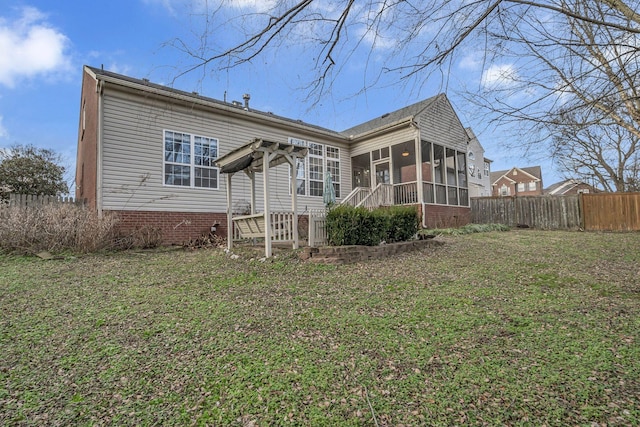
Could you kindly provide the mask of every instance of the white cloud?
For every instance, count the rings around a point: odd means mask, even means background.
[[[503,64],[501,65],[492,65],[484,70],[482,77],[482,86],[491,88],[506,87],[515,85],[518,80],[518,72],[512,64]]]
[[[143,0],[143,3],[148,4],[154,6],[154,5],[158,5],[165,8],[171,15],[175,14],[175,10],[174,6],[175,0]]]
[[[233,0],[229,2],[229,6],[240,9],[249,9],[260,13],[269,11],[273,9],[277,4],[277,0]]]
[[[461,57],[461,58],[458,64],[458,67],[464,70],[477,71],[481,69],[484,61],[483,57],[477,53],[472,53]]]
[[[266,12],[274,8],[278,4],[277,0],[219,0],[215,1],[199,0],[142,0],[145,4],[161,6],[167,10],[170,14],[174,15],[178,12],[186,8],[197,13],[205,12],[209,10],[215,10],[222,6],[224,6],[236,9],[249,10],[260,13]]]
[[[5,138],[8,136],[8,132],[6,128],[4,127],[3,122],[3,116],[0,115],[0,140],[1,138]]]
[[[378,49],[387,50],[395,48],[398,46],[397,40],[393,38],[384,36],[380,34],[377,34],[375,30],[363,27],[358,29],[357,34],[359,38],[360,38],[374,49]]]
[[[22,78],[31,78],[41,75],[48,75],[67,70],[71,67],[66,51],[69,41],[67,37],[44,21],[45,15],[35,8],[27,7],[22,10],[22,15],[18,20],[11,22],[4,18],[0,17],[0,76],[0,83],[11,88]]]

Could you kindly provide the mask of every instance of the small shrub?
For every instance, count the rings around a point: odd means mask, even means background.
[[[129,249],[136,248],[145,249],[156,248],[162,244],[162,232],[160,228],[153,227],[146,225],[135,229],[131,232],[125,233],[120,233],[115,240],[115,247],[119,249]]]
[[[71,204],[50,204],[46,205],[25,207],[19,206],[7,206],[0,208],[0,250],[7,252],[14,252],[26,254],[44,251],[55,252],[69,251],[83,253],[109,248],[113,245],[114,227],[118,219],[112,215],[106,214],[99,218],[97,213],[79,206]]]
[[[382,208],[371,211],[361,207],[357,208],[349,206],[338,206],[329,211],[326,222],[329,243],[336,246],[345,245],[358,245],[375,246],[384,241],[389,242],[395,242],[408,240],[416,234],[419,220],[416,209],[412,207],[404,207]]]
[[[415,235],[418,230],[419,224],[419,218],[415,207],[411,206],[394,206],[384,210],[389,220],[387,242],[397,242],[410,240]]]

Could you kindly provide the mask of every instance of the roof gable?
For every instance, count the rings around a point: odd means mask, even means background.
[[[491,172],[491,181],[493,186],[496,182],[504,176],[513,182],[518,182],[509,177],[509,175],[513,175],[512,172],[515,171],[524,173],[536,181],[541,181],[541,166],[534,166],[532,167],[528,167],[522,168],[514,167],[508,170],[506,170]]]
[[[421,113],[439,98],[444,97],[444,94],[440,94],[416,103],[392,112],[386,113],[379,117],[368,121],[343,131],[340,133],[348,137],[359,135],[391,124],[402,120],[414,117]]]

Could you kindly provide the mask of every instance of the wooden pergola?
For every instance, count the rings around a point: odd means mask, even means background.
[[[290,182],[292,198],[292,220],[283,222],[285,226],[293,229],[285,231],[292,236],[294,250],[298,248],[298,225],[296,179],[296,159],[307,156],[308,148],[281,142],[268,141],[256,138],[249,143],[224,155],[216,161],[221,173],[226,175],[227,199],[227,246],[230,251],[233,247],[233,229],[234,223],[243,238],[254,238],[263,237],[265,242],[265,257],[272,257],[272,243],[274,226],[270,206],[270,188],[269,169],[287,163],[290,169]],[[233,217],[232,203],[232,177],[235,173],[242,171],[250,178],[250,214],[241,216]],[[263,173],[264,212],[256,214],[255,179],[256,173]]]

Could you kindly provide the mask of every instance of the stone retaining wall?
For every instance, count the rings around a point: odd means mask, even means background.
[[[430,240],[418,240],[371,246],[347,245],[349,246],[328,246],[316,248],[307,247],[302,250],[301,258],[315,262],[341,264],[384,258],[397,254],[433,247],[441,246],[445,242],[438,240],[428,239]]]

